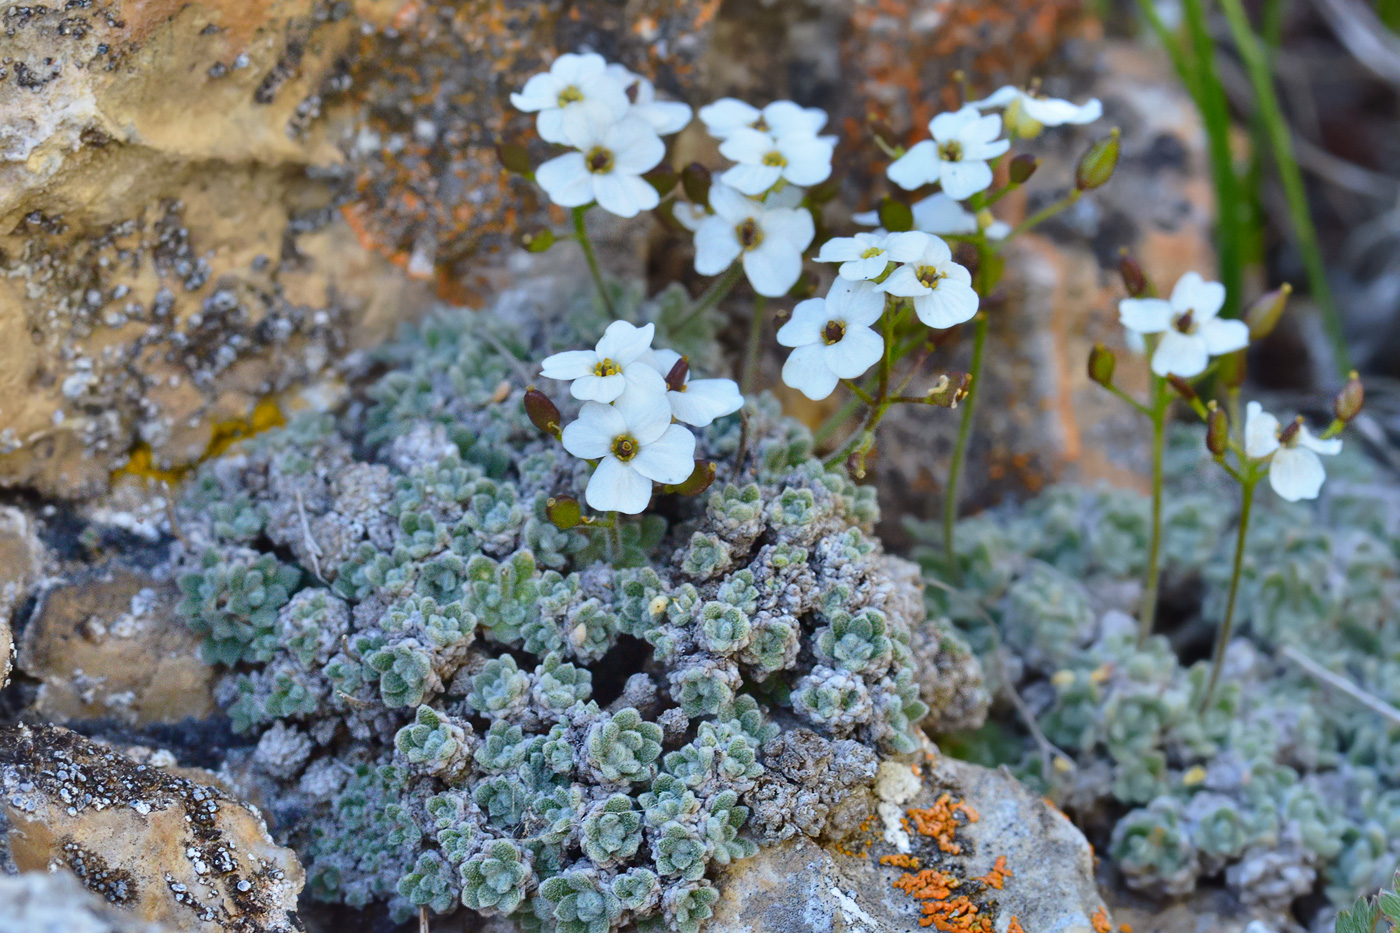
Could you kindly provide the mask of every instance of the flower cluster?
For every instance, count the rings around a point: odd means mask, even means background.
[[[674,485],[684,483],[697,468],[695,435],[685,426],[706,427],[716,419],[740,410],[744,401],[736,383],[728,379],[690,379],[688,360],[673,350],[651,348],[656,325],[636,326],[625,321],[613,321],[593,350],[563,351],[543,360],[541,375],[570,383],[571,396],[584,402],[577,418],[560,432],[560,439],[567,452],[596,464],[585,491],[586,504],[597,511],[636,514],[644,511],[652,496],[652,484]]]

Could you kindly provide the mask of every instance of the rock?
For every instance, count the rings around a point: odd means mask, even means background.
[[[41,682],[35,710],[48,721],[112,718],[129,725],[170,722],[206,716],[213,712],[212,685],[214,670],[199,661],[199,639],[173,612],[179,595],[170,584],[158,581],[141,571],[113,564],[106,567],[76,571],[69,579],[44,593],[19,642],[18,667]]]
[[[1005,773],[950,759],[935,758],[922,768],[889,762],[882,764],[875,784],[880,818],[864,835],[837,845],[820,845],[802,836],[735,864],[722,879],[722,896],[706,933],[903,933],[927,919],[936,929],[994,933],[1108,933],[1109,916],[1094,884],[1092,850],[1066,817]]]
[[[59,727],[18,725],[0,728],[0,810],[10,822],[10,850],[20,871],[68,869],[88,888],[138,918],[194,933],[237,930],[241,933],[290,933],[295,927],[292,912],[305,877],[294,853],[273,843],[259,814],[216,788],[142,764]]]
[[[8,683],[14,651],[14,615],[32,585],[43,572],[45,550],[34,532],[33,524],[24,511],[11,506],[0,506],[0,688]]]
[[[67,872],[53,873],[34,871],[12,876],[0,875],[0,903],[6,906],[0,914],[0,933],[163,933],[171,928],[143,921],[85,889],[75,876]]]

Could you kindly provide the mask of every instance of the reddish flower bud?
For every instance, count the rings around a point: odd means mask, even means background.
[[[1138,261],[1127,249],[1120,250],[1119,270],[1127,292],[1131,297],[1140,298],[1150,296],[1153,290],[1151,284]]]
[[[1101,343],[1096,343],[1089,353],[1087,368],[1089,377],[1092,381],[1105,387],[1111,387],[1116,364],[1116,355]]]
[[[1191,402],[1198,400],[1198,396],[1191,384],[1181,377],[1174,374],[1168,374],[1167,380],[1175,391],[1186,401]]]
[[[676,362],[666,376],[666,385],[670,391],[681,391],[685,386],[689,370],[688,357],[682,356]]]
[[[708,207],[709,190],[712,182],[712,177],[709,169],[697,162],[692,162],[681,172],[681,181],[683,189],[688,199],[693,203],[701,206]]]
[[[1353,370],[1349,375],[1347,382],[1337,396],[1334,403],[1334,412],[1337,419],[1345,423],[1349,422],[1358,416],[1364,407],[1365,395],[1364,387],[1357,372]]]
[[[558,438],[561,434],[561,412],[548,396],[532,386],[527,389],[523,399],[523,404],[530,421],[543,433]]]
[[[560,496],[548,498],[545,508],[546,516],[552,524],[561,530],[568,530],[579,525],[583,522],[581,508],[577,499],[571,496]]]
[[[1207,420],[1206,446],[1213,456],[1220,458],[1224,456],[1228,450],[1229,442],[1229,423],[1227,414],[1212,400],[1208,405],[1209,414]]]
[[[1009,164],[1008,171],[1009,181],[1015,185],[1021,185],[1027,182],[1035,173],[1040,163],[1039,158],[1029,153],[1023,153],[1014,157]]]

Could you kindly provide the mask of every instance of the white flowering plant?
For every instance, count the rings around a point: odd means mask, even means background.
[[[714,280],[680,315],[683,321],[715,314],[744,281],[753,295],[741,379],[689,379],[689,361],[672,350],[651,346],[655,329],[615,319],[595,348],[566,351],[544,360],[541,377],[568,383],[570,395],[584,403],[575,421],[564,427],[555,403],[537,387],[527,399],[538,424],[594,468],[582,498],[598,515],[584,516],[578,502],[560,496],[555,521],[615,528],[619,516],[643,512],[656,490],[697,493],[715,468],[694,460],[694,429],[743,410],[744,393],[754,393],[766,336],[790,350],[780,373],[783,384],[817,402],[842,390],[850,396],[815,434],[832,448],[827,464],[862,476],[882,418],[897,404],[963,409],[946,489],[945,528],[950,555],[960,476],[971,432],[988,328],[983,303],[1001,281],[1006,245],[1109,180],[1118,160],[1117,130],[1093,144],[1078,162],[1070,193],[1014,225],[995,217],[996,204],[1029,181],[1039,164],[1033,153],[1011,151],[1048,127],[1094,122],[1103,112],[1097,99],[1079,105],[1008,86],[935,117],[908,149],[876,135],[872,142],[888,159],[889,196],[851,221],[868,229],[831,236],[824,214],[842,185],[834,166],[839,138],[827,132],[828,114],[784,99],[759,106],[727,96],[699,108],[697,117],[728,166],[670,165],[663,137],[683,131],[692,119],[689,105],[662,99],[651,82],[593,53],[561,55],[546,72],[530,78],[511,102],[534,117],[538,136],[563,150],[533,169],[522,146],[501,147],[505,166],[534,179],[553,203],[572,212],[572,233],[535,232],[526,242],[536,252],[568,238],[580,244],[606,311],[618,315],[588,236],[587,213],[595,207],[624,219],[650,212],[693,237],[695,272]],[[968,323],[973,329],[972,365],[967,373],[926,372],[926,363]],[[770,302],[793,300],[791,309],[770,309]]]

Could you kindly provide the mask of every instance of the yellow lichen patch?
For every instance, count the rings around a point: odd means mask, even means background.
[[[954,840],[954,833],[963,823],[956,819],[955,813],[962,812],[968,824],[980,819],[975,809],[961,801],[955,801],[946,792],[929,808],[909,810],[906,826],[911,823],[916,831],[935,840],[941,851],[951,854],[961,854],[962,846]]]
[[[1015,875],[1006,865],[1006,856],[997,856],[993,869],[978,879],[987,885],[998,890],[1004,889],[1004,880]]]
[[[176,485],[198,464],[222,455],[237,442],[262,432],[286,425],[286,419],[278,403],[269,396],[258,402],[248,417],[216,422],[211,428],[211,436],[205,450],[195,463],[167,468],[156,465],[151,448],[143,442],[134,447],[126,464],[113,472],[113,478],[128,475],[165,483],[172,486]]]
[[[921,864],[918,858],[909,854],[899,853],[889,854],[880,857],[879,862],[883,865],[896,867],[908,870],[918,870]]]

